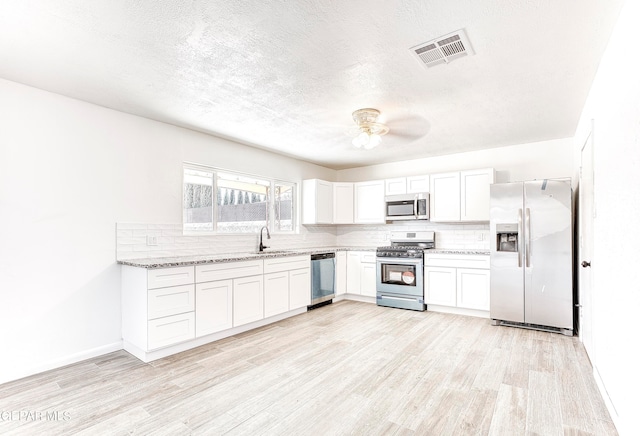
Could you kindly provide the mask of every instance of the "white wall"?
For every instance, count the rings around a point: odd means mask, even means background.
[[[116,222],[141,223],[181,223],[181,206],[182,161],[190,161],[292,180],[315,177],[334,180],[335,171],[192,131],[111,110],[0,79],[0,330],[3,334],[0,346],[4,358],[0,360],[0,383],[64,364],[121,348],[120,315],[120,269],[116,263]]]
[[[640,311],[640,269],[638,265],[638,249],[640,242],[640,112],[640,62],[637,55],[637,44],[640,39],[640,2],[627,1],[623,9],[594,81],[577,130],[575,145],[576,163],[579,167],[580,152],[591,118],[594,121],[594,195],[596,206],[593,237],[594,251],[592,260],[593,296],[593,334],[595,353],[591,357],[596,377],[600,377],[602,395],[610,400],[609,410],[621,435],[638,434],[640,427],[636,414],[640,408],[638,397],[640,390],[640,361],[637,344],[638,315]]]
[[[555,178],[570,177],[573,173],[572,161],[573,155],[573,138],[554,140],[502,147],[478,151],[406,161],[342,170],[338,171],[338,181],[357,181],[381,179],[411,175],[432,174],[453,171],[483,168],[495,168],[497,172],[496,177],[498,182],[518,181],[547,178]]]

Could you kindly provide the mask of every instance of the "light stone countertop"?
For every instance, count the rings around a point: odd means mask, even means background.
[[[310,248],[279,250],[266,250],[262,253],[253,252],[239,253],[225,253],[221,254],[155,258],[150,258],[123,260],[118,261],[119,264],[150,269],[204,264],[230,262],[272,258],[281,257],[286,257],[343,251],[375,251],[377,247],[318,247],[316,248]]]
[[[117,262],[118,264],[149,269],[216,263],[230,262],[293,256],[318,254],[319,253],[346,251],[375,251],[377,247],[320,247],[316,248],[310,248],[283,250],[267,250],[262,253],[253,252],[239,253],[230,253],[210,255],[204,255],[137,259],[125,260],[121,260]],[[425,254],[455,254],[478,255],[489,255],[489,250],[471,249],[467,250],[457,249],[442,249],[436,248],[425,251]]]

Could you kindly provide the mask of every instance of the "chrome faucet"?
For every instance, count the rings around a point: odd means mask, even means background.
[[[263,226],[260,231],[259,248],[259,252],[263,252],[268,246],[263,245],[263,230],[266,230],[267,232],[267,239],[270,239],[270,234],[268,228],[265,226]]]

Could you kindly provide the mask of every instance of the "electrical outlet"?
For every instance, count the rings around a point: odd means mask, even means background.
[[[158,244],[158,238],[159,237],[150,235],[148,236],[147,237],[147,246],[157,246]]]

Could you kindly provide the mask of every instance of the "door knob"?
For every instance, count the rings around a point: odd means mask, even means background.
[[[582,261],[581,265],[583,268],[590,267],[591,265],[591,263],[586,261]]]

